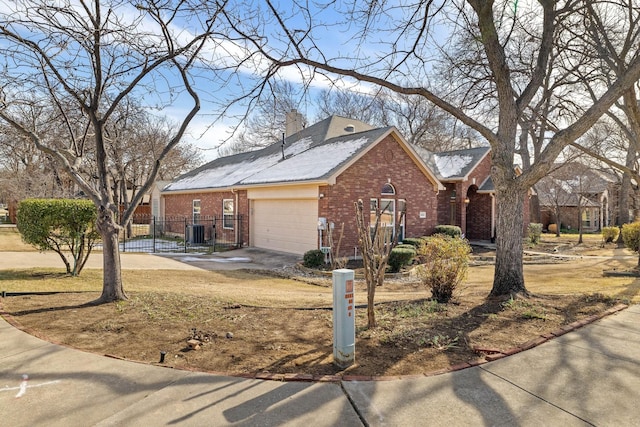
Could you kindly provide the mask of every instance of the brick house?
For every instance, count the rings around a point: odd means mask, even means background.
[[[458,225],[467,239],[474,240],[493,240],[495,236],[495,221],[496,215],[495,192],[490,175],[491,166],[490,147],[478,147],[471,149],[434,153],[418,148],[420,155],[435,173],[441,183],[445,186],[445,190],[440,192],[438,196],[438,224]]]
[[[238,154],[217,159],[181,176],[162,190],[164,216],[194,218],[203,214],[223,218],[223,232],[238,234],[238,240],[245,245],[299,254],[326,245],[328,228],[333,224],[335,241],[344,224],[340,255],[358,255],[354,203],[360,199],[373,208],[378,207],[388,219],[405,209],[405,220],[396,231],[400,238],[430,235],[438,224],[458,224],[469,238],[489,239],[493,237],[495,206],[489,173],[490,163],[489,148],[482,148],[434,154],[409,144],[395,127],[374,128],[365,123],[336,115],[303,129],[289,129],[283,144],[278,143],[256,151]],[[240,214],[243,220],[241,228],[225,218]]]
[[[539,181],[535,186],[540,208],[540,221],[546,230],[550,224],[560,223],[561,228],[579,230],[581,226],[583,232],[595,232],[611,224],[612,212],[611,200],[617,183],[615,177],[576,162],[572,162],[559,166],[550,174]]]

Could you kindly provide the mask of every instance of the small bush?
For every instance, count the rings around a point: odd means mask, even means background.
[[[528,233],[529,243],[533,245],[537,245],[540,241],[540,239],[542,232],[543,225],[539,223],[530,223],[527,228],[528,229]]]
[[[53,251],[58,253],[66,268],[67,273],[76,276],[80,274],[86,262],[99,235],[96,226],[96,206],[89,200],[57,199],[25,199],[19,203],[17,215],[17,227],[24,242],[29,244],[42,251]]]
[[[421,244],[423,240],[422,238],[405,238],[402,240],[402,244],[411,245],[416,248],[418,248]]]
[[[622,236],[625,247],[635,252],[639,252],[640,248],[640,222],[633,222],[635,223],[625,224],[622,227]]]
[[[618,237],[620,232],[619,228],[614,226],[609,226],[611,227],[606,227],[602,228],[602,233],[603,241],[606,243],[611,243],[615,241]]]
[[[390,272],[395,273],[399,272],[401,268],[411,263],[415,257],[417,253],[416,249],[410,245],[399,245],[391,250],[388,261]]]
[[[407,249],[412,250],[415,252],[417,251],[417,247],[410,244],[402,243],[397,245],[393,248]]]
[[[556,234],[558,229],[557,226],[557,224],[553,223],[551,224],[549,224],[548,229],[549,233],[551,233]]]
[[[461,237],[462,233],[460,227],[452,225],[436,225],[434,234],[442,234],[447,235],[451,237]]]
[[[314,250],[310,250],[306,252],[303,256],[303,265],[308,268],[319,268],[325,264],[325,255],[319,248]]]
[[[417,252],[421,264],[418,269],[418,274],[423,284],[431,290],[433,298],[440,303],[446,303],[450,301],[456,288],[466,279],[471,249],[466,240],[441,234],[437,234],[425,240]]]

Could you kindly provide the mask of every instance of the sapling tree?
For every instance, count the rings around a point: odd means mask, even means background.
[[[388,261],[392,248],[397,242],[399,227],[405,215],[404,211],[400,212],[396,218],[392,218],[393,224],[385,224],[382,219],[383,210],[378,207],[364,211],[364,202],[360,199],[355,203],[356,211],[356,222],[359,245],[363,260],[364,273],[367,291],[367,315],[368,327],[373,329],[376,325],[374,303],[376,287],[383,284]]]

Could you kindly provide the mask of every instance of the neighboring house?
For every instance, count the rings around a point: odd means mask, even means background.
[[[469,238],[492,239],[495,220],[495,205],[489,173],[490,165],[489,148],[482,148],[435,154],[410,145],[395,127],[374,128],[356,120],[334,116],[287,136],[283,144],[278,143],[260,150],[219,158],[176,179],[162,190],[165,217],[186,217],[195,223],[203,216],[217,217],[216,227],[235,233],[239,244],[299,254],[327,245],[328,224],[335,224],[333,237],[336,243],[343,225],[345,230],[341,240],[341,255],[359,255],[354,203],[360,198],[373,209],[377,207],[383,211],[383,218],[392,218],[404,209],[407,215],[397,231],[399,239],[429,235],[438,224],[458,224]],[[242,223],[231,219],[238,216],[242,216]]]
[[[155,218],[159,218],[163,216],[164,208],[164,200],[161,194],[162,189],[170,183],[170,181],[156,181],[152,186],[149,195],[151,209],[150,211],[151,215]]]
[[[592,232],[599,231],[602,227],[610,225],[611,212],[610,201],[615,183],[615,179],[611,176],[578,163],[573,162],[561,167],[539,181],[535,186],[540,208],[540,221],[546,230],[550,224],[560,223],[561,228],[579,230],[581,225],[584,232]]]
[[[151,198],[151,191],[153,191],[153,187],[147,194],[143,195],[142,199],[134,211],[132,222],[138,224],[145,224],[149,223],[150,218],[152,214],[150,202]],[[134,190],[128,187],[127,192],[127,200],[132,200],[134,194]],[[126,208],[126,207],[122,200],[119,204],[119,212],[121,216]]]

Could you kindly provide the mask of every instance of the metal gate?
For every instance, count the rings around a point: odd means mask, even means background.
[[[242,238],[244,225],[242,216],[225,216],[224,220],[217,217],[202,217],[195,223],[188,217],[163,218],[146,215],[136,215],[128,226],[122,228],[120,239],[120,251],[125,252],[146,252],[150,253],[163,252],[213,252],[243,246]]]

